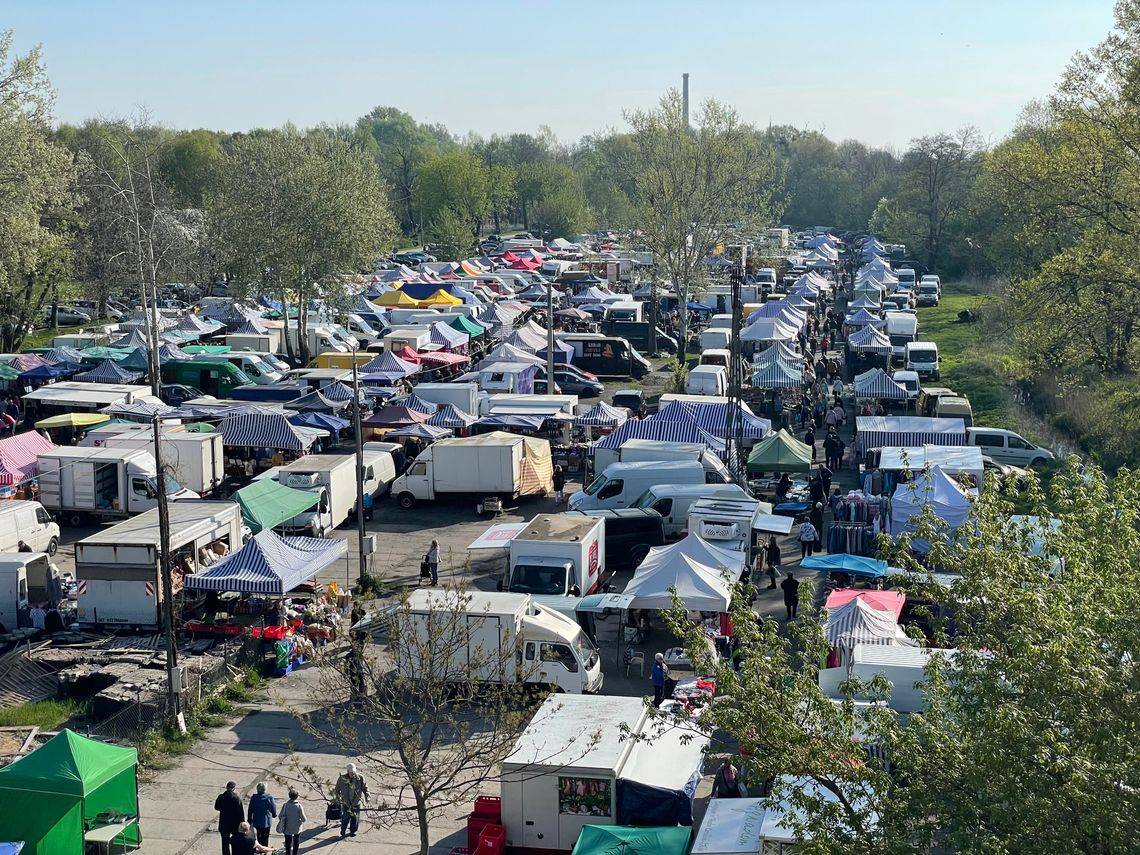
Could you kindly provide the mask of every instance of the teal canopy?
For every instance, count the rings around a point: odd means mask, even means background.
[[[243,519],[254,534],[266,529],[271,529],[289,520],[314,506],[319,500],[319,494],[288,487],[272,479],[265,478],[237,491],[232,497],[241,507]]]
[[[666,827],[637,827],[588,825],[583,827],[571,855],[686,855],[692,828],[682,826]]]

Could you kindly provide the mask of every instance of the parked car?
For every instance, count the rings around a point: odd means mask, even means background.
[[[643,390],[632,389],[627,390],[620,390],[614,393],[612,404],[615,407],[627,409],[633,418],[642,418],[646,415],[647,411],[644,394]]]
[[[90,323],[92,319],[91,315],[70,306],[61,305],[55,308],[54,316],[54,322],[59,325],[77,325]],[[49,324],[53,324],[53,311],[51,307],[47,308],[47,319]]]
[[[1037,466],[1055,459],[1053,452],[1048,449],[1034,445],[1015,432],[1004,429],[977,426],[967,428],[967,444],[981,448],[984,456],[989,456],[998,463],[1029,467]]]
[[[999,462],[987,455],[982,455],[983,467],[986,472],[992,472],[996,475],[1002,489],[1013,487],[1020,489],[1028,483],[1029,471],[1019,466]]]
[[[185,401],[203,397],[204,393],[199,389],[195,387],[181,384],[163,384],[160,388],[160,398],[166,405],[176,407],[181,405]]]
[[[568,371],[560,370],[555,370],[554,375],[556,383],[566,394],[572,394],[585,398],[600,397],[604,391],[604,387],[602,383],[596,380],[588,380]]]
[[[548,391],[548,382],[544,379],[535,379],[534,384],[534,394],[561,394],[564,392],[556,380],[553,385],[553,389]]]

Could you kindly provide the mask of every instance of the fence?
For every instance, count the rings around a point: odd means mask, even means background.
[[[251,639],[229,641],[215,648],[211,656],[193,656],[180,659],[183,677],[183,688],[181,694],[181,706],[184,711],[197,706],[216,689],[233,678],[233,669],[255,664],[257,657],[257,644],[248,643]],[[166,720],[170,698],[165,692],[140,691],[136,700],[109,716],[86,727],[87,735],[118,742],[131,743],[138,741],[147,731],[160,726]]]

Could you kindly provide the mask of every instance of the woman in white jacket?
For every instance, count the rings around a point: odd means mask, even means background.
[[[299,801],[299,793],[291,788],[288,793],[288,801],[280,807],[277,832],[284,834],[284,855],[299,855],[299,837],[307,820],[303,806]]]

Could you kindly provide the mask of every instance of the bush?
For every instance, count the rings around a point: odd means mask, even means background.
[[[669,376],[666,381],[665,388],[666,393],[683,394],[686,392],[689,369],[687,364],[680,361],[678,357],[674,356],[667,362],[665,367],[669,372]]]

